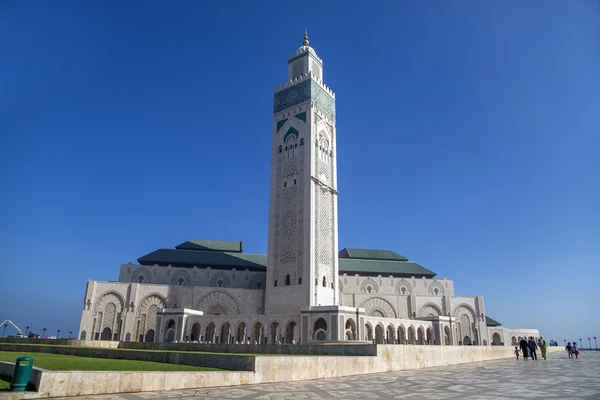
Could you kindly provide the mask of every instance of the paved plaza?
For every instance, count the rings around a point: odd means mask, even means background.
[[[473,363],[417,370],[373,374],[323,380],[202,389],[144,393],[79,397],[78,399],[146,400],[170,399],[182,397],[188,399],[324,399],[339,398],[378,399],[430,399],[435,400],[454,399],[487,400],[532,399],[600,399],[600,351],[583,351],[578,360],[571,360],[563,353],[554,354],[546,361],[519,360],[515,359]]]

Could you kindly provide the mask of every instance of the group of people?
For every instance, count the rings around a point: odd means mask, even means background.
[[[568,342],[565,348],[566,349],[568,353],[568,357],[572,359],[574,354],[575,356],[575,358],[578,359],[579,352],[576,341],[572,342]]]
[[[532,360],[537,360],[537,349],[539,348],[541,352],[541,355],[545,361],[547,358],[547,345],[546,340],[541,336],[536,343],[535,339],[531,335],[528,341],[526,337],[521,339],[519,343],[519,347],[515,346],[515,354],[518,361],[520,353],[521,352],[524,359],[528,359],[529,356]]]

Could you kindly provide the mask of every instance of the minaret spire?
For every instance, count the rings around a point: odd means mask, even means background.
[[[304,37],[303,46],[309,46],[308,34],[306,28],[305,30]]]

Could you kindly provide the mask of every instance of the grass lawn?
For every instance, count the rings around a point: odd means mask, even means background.
[[[82,357],[65,355],[38,353],[25,353],[0,351],[0,361],[4,361],[15,362],[17,357],[26,355],[34,358],[34,366],[41,368],[58,371],[65,370],[92,371],[218,371],[221,369],[172,364],[166,363],[100,358]],[[0,389],[4,384],[0,382]]]
[[[0,377],[0,391],[9,391],[10,387],[10,381],[8,378]]]

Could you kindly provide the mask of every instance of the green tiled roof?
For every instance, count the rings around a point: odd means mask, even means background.
[[[409,261],[405,256],[400,255],[393,251],[389,250],[361,249],[351,248],[343,248],[339,253],[339,258],[356,259],[382,260],[405,261]]]
[[[339,258],[339,273],[367,275],[376,276],[378,275],[387,276],[391,275],[401,277],[410,277],[414,276],[418,278],[424,277],[429,278],[433,278],[436,273],[423,267],[416,263],[408,261],[371,260],[363,259],[359,259]]]
[[[499,322],[493,319],[488,316],[486,316],[486,325],[489,326],[500,326],[503,325]]]
[[[243,250],[243,242],[220,241],[210,240],[199,240],[193,239],[185,242],[177,246],[176,245],[176,249],[187,250],[213,251],[232,252],[241,253]]]
[[[160,265],[185,266],[211,267],[236,268],[255,270],[265,270],[267,261],[266,255],[260,254],[249,254],[218,251],[203,251],[174,249],[160,249],[139,258],[138,261],[141,265],[152,265],[156,264]]]

